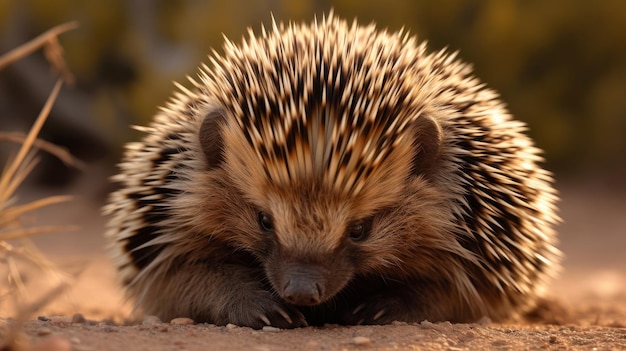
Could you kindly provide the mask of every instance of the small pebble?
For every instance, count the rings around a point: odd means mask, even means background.
[[[52,330],[50,328],[44,327],[42,328],[41,328],[37,331],[37,335],[40,336],[48,335],[52,333]]]
[[[401,326],[408,325],[408,323],[400,321],[394,321],[390,324],[397,326]]]
[[[371,345],[371,339],[367,337],[359,336],[352,338],[353,345],[354,344],[358,346],[367,346]]]
[[[50,321],[50,318],[46,316],[38,316],[37,319],[41,321]]]
[[[72,316],[71,323],[77,323],[82,324],[87,322],[85,321],[87,321],[83,315],[79,313],[76,313]]]
[[[477,322],[477,324],[482,325],[486,325],[491,324],[493,323],[491,319],[489,317],[485,316],[482,316]]]
[[[144,318],[142,322],[142,325],[148,326],[152,326],[162,324],[162,322],[159,318],[155,316],[149,315]]]
[[[230,323],[228,323],[225,327],[230,330],[238,328],[238,326],[234,324]]]
[[[549,343],[553,344],[556,343],[557,339],[557,336],[555,335],[551,335],[549,338]]]
[[[170,321],[171,326],[172,325],[191,325],[195,324],[195,321],[189,318],[175,318]]]
[[[428,328],[432,328],[434,325],[435,324],[427,320],[425,320],[420,323],[420,325],[423,327]]]
[[[262,331],[267,332],[276,332],[281,330],[282,329],[270,326],[264,326],[262,329]]]

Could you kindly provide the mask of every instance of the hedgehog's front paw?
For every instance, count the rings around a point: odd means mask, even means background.
[[[377,294],[366,299],[359,304],[343,313],[342,318],[344,323],[351,325],[358,325],[363,324],[367,325],[376,324],[388,324],[394,321],[406,321],[410,315],[411,306],[406,299],[400,296],[381,294]]]
[[[231,309],[228,313],[228,322],[237,325],[250,327],[256,329],[260,329],[265,326],[271,326],[284,329],[302,327],[308,326],[303,314],[295,308],[273,298],[271,293],[264,291],[257,291],[255,294]]]

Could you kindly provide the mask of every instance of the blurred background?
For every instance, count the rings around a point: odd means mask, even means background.
[[[78,20],[81,28],[59,36],[69,67],[76,77],[76,86],[64,88],[42,133],[42,138],[65,147],[89,165],[81,172],[67,168],[53,157],[43,154],[41,164],[31,178],[22,196],[26,199],[50,193],[67,192],[79,195],[73,207],[57,207],[41,216],[50,219],[83,222],[91,235],[73,234],[43,238],[43,245],[58,253],[76,253],[75,247],[89,247],[100,251],[103,222],[97,210],[111,188],[107,180],[120,156],[123,143],[140,137],[127,126],[148,123],[157,109],[171,94],[174,80],[184,83],[186,75],[194,76],[199,62],[205,62],[212,49],[222,52],[223,35],[238,43],[249,27],[259,33],[261,24],[269,25],[272,14],[279,21],[310,21],[334,8],[336,14],[349,20],[356,18],[363,24],[374,21],[380,27],[394,31],[405,28],[422,40],[427,40],[431,51],[447,48],[474,65],[476,75],[490,87],[498,91],[514,116],[530,125],[529,133],[545,152],[547,167],[557,175],[557,187],[561,190],[564,224],[560,227],[562,247],[567,256],[566,268],[592,271],[588,276],[604,281],[625,282],[626,218],[626,2],[619,0],[588,1],[584,0],[537,0],[433,1],[397,0],[379,1],[347,0],[260,0],[256,1],[140,0],[80,1],[74,0],[0,0],[0,52],[4,53],[56,25],[71,20]],[[28,131],[51,89],[55,78],[42,54],[36,53],[0,71],[0,131]],[[1,144],[0,162],[12,151],[11,145]]]

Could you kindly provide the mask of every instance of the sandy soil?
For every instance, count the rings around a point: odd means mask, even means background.
[[[123,325],[129,315],[130,307],[123,303],[121,292],[115,287],[113,266],[107,259],[104,241],[101,236],[104,221],[98,214],[98,204],[93,200],[102,190],[93,188],[92,183],[84,182],[71,191],[77,196],[73,203],[46,209],[31,219],[40,224],[80,224],[82,229],[76,232],[55,234],[37,238],[37,245],[64,270],[78,276],[71,288],[29,319],[23,328],[24,342],[39,350],[354,350],[428,350],[523,349],[626,350],[626,203],[626,189],[618,190],[601,182],[566,182],[559,184],[562,194],[561,248],[566,255],[563,272],[551,287],[549,297],[528,320],[507,325],[485,322],[478,324],[423,323],[411,325],[401,323],[385,326],[376,326],[305,328],[294,330],[255,330],[233,326],[221,327],[209,325],[183,325],[149,319]],[[33,299],[46,294],[55,283],[26,270],[27,283]],[[0,338],[15,324],[15,303],[0,300]],[[52,194],[39,191],[27,191],[22,201]]]

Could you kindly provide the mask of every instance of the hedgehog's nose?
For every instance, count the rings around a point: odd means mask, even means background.
[[[295,266],[286,270],[285,275],[285,282],[283,289],[282,297],[289,303],[297,305],[315,305],[321,303],[324,290],[324,282],[323,275],[319,267],[300,266]]]

